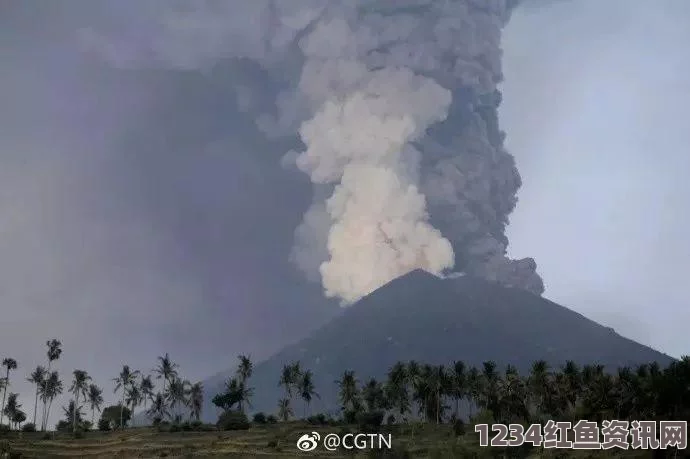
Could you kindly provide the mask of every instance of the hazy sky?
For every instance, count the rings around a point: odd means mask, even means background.
[[[685,44],[690,43],[690,3],[680,0],[648,1],[612,0],[576,0],[556,3],[547,8],[517,10],[504,34],[504,103],[500,111],[503,128],[507,131],[507,148],[515,155],[524,182],[508,233],[513,255],[535,256],[546,284],[545,296],[614,327],[617,331],[677,357],[690,351],[686,325],[690,322],[690,299],[687,282],[690,243],[686,234],[690,219],[690,117],[686,116],[690,102],[690,57]]]
[[[284,171],[278,161],[287,149],[262,141],[254,125],[238,115],[233,85],[245,79],[257,85],[254,74],[237,74],[221,65],[212,75],[159,71],[133,73],[108,71],[78,52],[72,38],[76,27],[109,19],[88,2],[16,2],[0,5],[0,354],[20,361],[11,390],[21,392],[25,410],[32,413],[32,390],[24,380],[31,368],[44,361],[46,340],[55,336],[64,342],[64,355],[57,367],[65,377],[76,366],[87,370],[110,397],[113,379],[124,362],[148,372],[158,356],[168,350],[189,379],[199,379],[229,366],[241,351],[261,358],[333,316],[336,305],[323,306],[318,286],[308,285],[287,261],[295,229],[312,198],[305,176]],[[689,62],[684,44],[690,42],[690,9],[686,1],[577,0],[517,11],[504,36],[506,77],[501,121],[524,181],[509,231],[512,256],[534,256],[546,283],[545,296],[616,328],[619,332],[678,357],[690,348],[683,325],[690,320],[685,276],[690,244],[681,232],[690,222],[690,198],[685,175],[690,168],[690,122],[683,109],[690,105]],[[65,398],[52,409],[59,416]]]

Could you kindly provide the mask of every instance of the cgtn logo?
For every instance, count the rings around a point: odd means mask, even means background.
[[[310,432],[312,433],[302,434],[297,441],[297,448],[301,451],[306,451],[304,452],[313,451],[317,447],[320,440],[320,435],[316,432]]]

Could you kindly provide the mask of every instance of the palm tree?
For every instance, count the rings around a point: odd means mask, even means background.
[[[196,421],[199,421],[203,406],[203,387],[201,382],[197,382],[191,386],[189,391],[189,395],[190,417],[194,417]]]
[[[299,392],[302,399],[305,403],[304,408],[304,416],[306,419],[309,407],[313,397],[321,398],[315,390],[313,379],[313,374],[310,370],[306,370],[302,375],[298,383],[297,387]]]
[[[20,418],[19,413],[21,413],[21,404],[18,403],[18,393],[10,393],[7,399],[7,404],[3,407],[2,413],[7,416],[11,426],[12,424],[18,422],[13,419]]]
[[[125,402],[127,407],[131,406],[132,407],[131,411],[131,415],[132,423],[134,423],[134,415],[136,407],[142,402],[142,395],[138,385],[132,383],[128,388],[126,392],[126,398]]]
[[[128,365],[124,365],[118,377],[113,379],[116,384],[114,391],[116,394],[118,390],[122,389],[122,394],[120,408],[120,428],[123,428],[123,414],[125,399],[128,388],[132,386],[135,382],[139,374],[139,370],[132,371]]]
[[[253,364],[249,356],[239,355],[238,358],[240,362],[238,368],[236,372],[238,378],[240,382],[245,382],[252,375],[253,371]]]
[[[51,369],[52,362],[59,359],[62,353],[62,344],[59,340],[55,339],[51,339],[46,342],[46,346],[48,347],[47,353],[48,363],[47,369],[47,373],[50,373]],[[47,420],[48,410],[48,399],[44,399],[42,422],[42,430],[46,429],[48,418]],[[48,379],[44,380],[44,385],[47,385],[47,380]],[[43,391],[47,393],[47,388],[44,387]]]
[[[42,390],[41,397],[45,407],[46,407],[45,414],[43,421],[42,428],[44,430],[46,429],[52,404],[55,398],[63,392],[63,384],[59,377],[58,371],[52,371],[46,379]]]
[[[90,408],[92,412],[92,417],[91,422],[93,426],[95,412],[96,410],[101,411],[101,406],[104,400],[102,396],[102,389],[94,384],[90,384],[88,389],[87,398]]]
[[[141,381],[139,386],[143,400],[144,406],[145,411],[146,409],[147,401],[153,399],[153,392],[154,386],[150,375],[142,376]]]
[[[470,369],[467,376],[467,381],[468,399],[469,411],[470,419],[473,415],[473,409],[479,405],[479,401],[481,390],[482,383],[480,374],[478,368],[473,366]]]
[[[188,381],[183,381],[178,378],[173,378],[170,382],[167,390],[165,394],[165,398],[168,403],[171,410],[174,415],[177,413],[176,407],[183,406],[187,406],[186,392],[187,392]]]
[[[552,376],[546,361],[542,360],[538,360],[533,363],[527,383],[532,398],[532,402],[535,413],[534,412],[535,419],[542,419],[546,408],[547,390],[551,384]]]
[[[178,365],[172,361],[167,353],[163,356],[158,356],[159,365],[153,370],[157,375],[156,379],[163,379],[163,386],[162,391],[165,392],[166,390],[166,383],[168,383],[178,376],[178,372],[177,371]]]
[[[366,405],[367,410],[371,412],[376,410],[382,407],[384,399],[384,392],[381,383],[374,378],[370,378],[367,382],[362,389],[362,397]]]
[[[466,369],[464,362],[460,361],[455,361],[453,365],[452,373],[451,377],[452,381],[452,388],[451,392],[456,404],[455,409],[455,414],[456,420],[460,418],[459,410],[460,406],[460,401],[466,397],[468,393]]]
[[[36,385],[35,398],[35,404],[34,411],[33,420],[34,428],[36,425],[36,419],[37,413],[38,399],[40,387],[45,379],[47,372],[45,368],[40,365],[35,368],[35,369],[27,380],[29,382]]]
[[[279,408],[278,415],[279,419],[285,422],[294,414],[290,405],[290,398],[285,398],[280,400],[279,399],[278,408]]]
[[[147,416],[153,419],[155,423],[159,422],[167,417],[170,417],[170,413],[164,396],[159,391],[152,400],[151,406],[146,412]]]
[[[82,422],[83,413],[81,411],[81,407],[75,404],[74,400],[70,400],[67,408],[62,407],[64,413],[67,421],[75,425]]]
[[[386,395],[392,406],[396,408],[402,420],[405,420],[405,415],[409,410],[409,404],[408,379],[406,365],[402,362],[397,362],[390,370],[388,373],[386,385],[385,389]]]
[[[429,417],[429,401],[432,394],[432,378],[433,368],[429,364],[425,364],[416,371],[410,371],[410,375],[412,376],[413,398],[417,403],[418,409],[418,414],[423,415],[425,423]]]
[[[4,413],[5,399],[7,391],[7,387],[9,386],[9,375],[11,370],[17,369],[17,360],[10,358],[5,358],[2,362],[2,366],[6,367],[6,375],[4,379],[5,383],[3,391],[3,399],[0,411],[0,424],[2,424],[3,417]]]
[[[281,376],[278,385],[284,387],[286,394],[286,398],[291,399],[292,397],[292,392],[294,385],[296,382],[294,378],[293,369],[291,365],[284,365],[281,372]]]
[[[76,407],[79,408],[80,407],[79,402],[80,395],[84,395],[83,396],[86,400],[88,388],[88,384],[91,378],[86,371],[80,370],[74,370],[73,375],[73,380],[69,390],[74,396],[74,402]],[[73,432],[76,432],[76,415],[73,420]]]
[[[356,379],[354,371],[350,371],[348,370],[343,373],[340,380],[335,382],[339,385],[339,397],[343,411],[347,411],[349,408],[356,412],[360,408],[359,397],[358,380]]]

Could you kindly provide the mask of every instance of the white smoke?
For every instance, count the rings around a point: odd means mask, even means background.
[[[318,233],[324,221],[316,217],[322,208],[328,216],[327,240],[328,258],[320,264],[319,270],[326,295],[341,298],[345,304],[355,301],[398,276],[418,268],[437,274],[453,266],[454,255],[450,242],[429,224],[425,198],[418,188],[418,154],[409,143],[423,135],[428,126],[445,118],[451,101],[451,93],[430,79],[416,75],[407,69],[385,68],[372,72],[365,65],[349,60],[323,60],[317,58],[316,62],[307,62],[300,87],[312,101],[326,99],[315,111],[314,116],[303,123],[298,133],[307,148],[295,157],[296,166],[308,175],[315,184],[335,184],[333,193],[322,202],[317,202],[306,215],[300,230],[309,234]],[[310,259],[298,252],[293,257],[300,259]],[[314,71],[319,66],[322,72]]]

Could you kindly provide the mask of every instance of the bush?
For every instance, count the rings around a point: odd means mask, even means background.
[[[194,430],[189,422],[186,422],[181,425],[182,432],[183,431],[188,432]]]
[[[358,412],[353,410],[345,410],[343,413],[343,421],[347,424],[354,424],[357,422]]]
[[[358,418],[359,429],[364,432],[378,432],[383,422],[384,416],[385,415],[383,411],[369,411],[371,412],[366,412],[359,415]]]
[[[22,431],[25,432],[36,432],[36,427],[34,423],[27,423],[22,426]]]
[[[265,424],[267,423],[267,419],[266,415],[262,412],[257,412],[253,417],[253,422],[257,424]]]
[[[73,434],[73,438],[77,439],[81,439],[85,437],[85,433],[81,430],[76,430]]]
[[[247,417],[244,413],[236,411],[227,411],[219,416],[217,423],[218,428],[221,430],[244,430],[249,429],[250,425]]]
[[[201,430],[201,429],[204,425],[201,421],[197,420],[193,421],[192,420],[191,426],[193,430]]]
[[[327,425],[328,421],[326,417],[323,413],[319,413],[319,414],[312,416],[308,417],[307,420],[309,424],[316,425]]]
[[[391,414],[390,413],[387,417],[387,422],[385,422],[389,425],[394,425],[395,423],[395,415]]]
[[[453,429],[455,436],[462,436],[466,434],[465,423],[461,420],[463,419],[457,419],[453,424]]]
[[[101,418],[98,422],[98,430],[103,432],[110,431],[111,429],[111,425],[109,420],[108,419]]]
[[[0,432],[9,432],[11,430],[9,425],[5,424],[0,424]]]
[[[170,425],[168,431],[169,432],[173,433],[178,432],[180,432],[182,429],[180,425],[176,423]]]
[[[269,415],[267,418],[267,423],[270,424],[275,424],[278,422],[278,418],[274,415]]]

